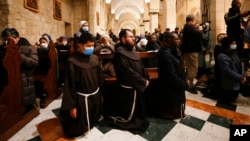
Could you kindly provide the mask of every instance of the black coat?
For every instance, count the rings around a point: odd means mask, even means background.
[[[242,36],[243,36],[244,30],[241,29],[241,21],[240,10],[236,9],[230,8],[228,12],[225,14],[224,19],[227,26],[227,27],[226,31],[228,36],[230,37],[234,37],[238,38]]]
[[[161,48],[158,52],[157,56],[158,60],[158,81],[159,89],[157,92],[156,96],[158,100],[157,104],[159,109],[157,110],[162,110],[172,108],[182,104],[185,103],[186,98],[185,95],[185,91],[187,87],[186,78],[182,62],[179,56],[178,55],[177,50],[172,49],[168,48]]]
[[[183,30],[182,44],[181,49],[182,53],[189,53],[200,52],[202,47],[202,32],[197,29],[194,25],[189,24],[185,24]]]
[[[36,95],[35,90],[33,75],[34,68],[35,69],[38,65],[38,57],[36,48],[34,46],[22,45],[21,47],[20,45],[19,51],[21,58],[22,63],[21,64],[21,82],[22,86],[23,104],[25,105],[29,105],[34,104]]]

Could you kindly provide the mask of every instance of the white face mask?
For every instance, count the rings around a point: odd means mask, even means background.
[[[62,43],[64,46],[67,45],[67,41],[63,41]]]
[[[84,31],[88,31],[88,26],[83,26],[82,29]]]
[[[48,43],[41,43],[41,45],[40,46],[44,48],[48,48]]]
[[[238,45],[234,44],[229,46],[231,47],[230,48],[234,50],[238,47],[236,46]]]

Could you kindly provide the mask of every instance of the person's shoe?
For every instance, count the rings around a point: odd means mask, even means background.
[[[39,111],[40,107],[40,98],[36,98],[34,103],[34,107],[38,109]]]
[[[187,91],[193,94],[198,94],[197,90],[193,87],[192,88],[188,88]]]
[[[46,104],[45,106],[46,102],[43,98],[40,102],[40,108],[44,109],[46,106]]]

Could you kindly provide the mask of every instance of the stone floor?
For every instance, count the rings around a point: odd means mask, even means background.
[[[130,132],[118,130],[107,127],[103,121],[101,120],[99,124],[94,127],[86,136],[77,138],[74,140],[81,141],[117,141],[119,138],[119,141],[187,141],[229,141],[229,136],[230,130],[229,128],[231,124],[246,124],[250,125],[250,98],[248,97],[239,96],[235,103],[229,105],[221,103],[215,100],[204,97],[204,95],[200,93],[196,94],[191,94],[188,92],[186,92],[187,101],[186,104],[186,112],[189,116],[184,119],[174,120],[173,121],[160,119],[149,118],[150,126],[146,132],[142,134],[135,135],[130,133]],[[9,139],[9,141],[42,141],[37,130],[36,125],[47,119],[51,119],[56,117],[60,108],[61,102],[61,96],[60,96],[44,109],[40,109],[40,115],[35,118],[18,132]],[[48,132],[53,132],[53,130]]]

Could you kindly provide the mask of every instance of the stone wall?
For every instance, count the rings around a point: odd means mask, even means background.
[[[32,11],[28,9],[24,8],[24,1],[22,0],[1,0],[0,3],[0,32],[2,32],[5,28],[9,27],[12,28],[16,28],[19,32],[20,36],[27,38],[30,42],[32,44],[33,44],[38,41],[40,37],[43,33],[47,33],[51,35],[52,38],[55,42],[58,37],[66,34],[65,31],[65,23],[69,24],[68,25],[72,24],[72,26],[74,26],[73,21],[74,16],[73,15],[73,5],[71,0],[61,0],[62,11],[62,20],[58,20],[54,19],[53,14],[53,0],[40,0],[38,4],[39,4],[39,11],[37,12]],[[72,29],[73,30],[69,32],[73,32],[74,30]]]
[[[74,31],[75,32],[79,30],[79,25],[80,21],[85,20],[85,21],[89,21],[88,14],[89,7],[88,5],[88,1],[86,0],[70,0],[68,1],[72,1],[73,4],[72,5],[73,9],[72,14],[73,14],[72,18],[74,15],[73,23],[75,23],[73,27]]]
[[[51,35],[52,38],[55,42],[58,37],[63,35],[72,36],[75,32],[79,30],[79,21],[84,20],[89,21],[90,32],[95,35],[97,31],[102,34],[107,33],[110,28],[113,28],[117,36],[121,27],[127,25],[122,22],[122,19],[116,21],[113,14],[111,14],[111,5],[105,3],[105,0],[60,0],[62,8],[62,20],[57,20],[53,18],[53,4],[54,0],[39,0],[39,12],[35,12],[28,9],[24,8],[24,0],[0,0],[0,33],[7,27],[13,27],[17,29],[22,37],[26,37],[32,44],[39,41],[38,40],[43,33],[47,33]],[[151,30],[159,25],[164,29],[170,26],[172,31],[175,26],[182,28],[185,23],[186,14],[196,13],[198,17],[198,21],[201,21],[200,0],[177,0],[176,14],[166,13],[169,10],[167,5],[163,5],[159,6],[159,0],[153,0],[150,2],[156,2],[151,5],[148,3],[144,5],[144,13],[141,14],[144,19],[133,19],[133,16],[127,14],[126,20],[135,22],[126,22],[130,24],[133,23],[136,28],[138,34]],[[215,37],[218,33],[225,32],[225,23],[223,17],[224,14],[230,6],[232,0],[211,0],[211,5],[210,16],[212,23],[211,22],[214,43],[216,43]],[[250,0],[244,0],[242,6],[242,10],[249,10]],[[149,12],[160,12],[159,16],[150,17]],[[176,18],[176,23],[168,19],[172,20]],[[171,18],[171,16],[176,16],[175,18]],[[165,0],[160,2],[167,2]],[[175,10],[171,9],[173,13]],[[143,25],[143,27],[139,26]]]

